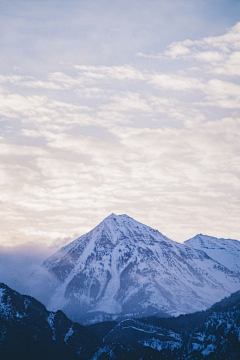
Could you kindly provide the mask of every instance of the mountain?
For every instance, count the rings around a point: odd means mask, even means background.
[[[126,215],[119,215],[111,214],[90,232],[80,237],[60,250],[44,262],[44,266],[61,281],[49,303],[49,309],[54,310],[61,309],[73,320],[84,324],[110,320],[120,320],[126,318],[147,316],[155,314],[162,316],[178,315],[208,308],[215,302],[240,288],[240,275],[239,270],[230,268],[208,255],[205,251],[183,244],[172,241],[158,231],[140,223]]]
[[[90,359],[102,343],[91,330],[71,321],[60,311],[54,312],[50,312],[46,310],[45,306],[30,296],[22,295],[0,282],[0,360],[43,360],[51,360],[55,359],[62,360],[69,358],[72,360],[79,359]]]
[[[205,235],[199,234],[194,237],[184,242],[184,244],[190,247],[197,249],[202,250],[210,257],[234,272],[240,272],[240,241],[236,240],[228,239],[217,238]]]
[[[119,355],[119,346],[122,350],[129,351],[129,359],[133,358],[145,360],[149,359],[174,360],[181,360],[185,359],[192,360],[227,360],[240,359],[240,290],[230,296],[215,304],[209,309],[205,311],[180,316],[176,318],[161,318],[153,317],[141,319],[127,319],[122,321],[117,324],[98,324],[90,325],[89,328],[102,338],[105,345],[110,347],[105,353],[106,355],[105,359],[122,359]]]
[[[207,360],[231,360],[240,358],[240,291],[237,292],[217,303],[207,310],[177,317],[159,318],[155,316],[139,319],[126,319],[119,322],[113,321],[89,325],[85,327],[71,321],[60,311],[54,312],[47,311],[45,306],[30,296],[21,295],[4,284],[0,282],[0,360],[62,360],[69,359],[108,360],[112,359],[119,360],[150,360],[181,360],[185,359],[192,360],[202,359]]]

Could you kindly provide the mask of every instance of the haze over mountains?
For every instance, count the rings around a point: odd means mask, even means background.
[[[107,320],[119,320],[131,317],[138,317],[156,314],[163,316],[177,315],[205,309],[225,296],[240,289],[240,242],[236,240],[217,239],[209,236],[198,235],[182,244],[172,241],[158,231],[140,223],[126,215],[119,215],[111,214],[91,231],[72,242],[60,250],[44,262],[43,266],[61,282],[49,300],[48,308],[55,311],[59,309],[63,310],[72,320],[87,324]]]

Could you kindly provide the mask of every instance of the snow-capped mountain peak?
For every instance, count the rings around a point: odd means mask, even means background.
[[[137,221],[125,214],[121,215],[116,215],[112,213],[99,224],[96,228],[91,231],[94,233],[101,233],[101,237],[104,232],[110,241],[115,244],[125,238],[127,238],[132,241],[143,241],[144,239],[146,242],[149,237],[149,232],[154,238],[159,240],[164,238],[171,241],[165,237],[158,231],[151,228]]]
[[[84,322],[144,315],[159,313],[172,315],[194,311],[206,308],[223,297],[240,288],[240,277],[227,267],[211,257],[201,249],[197,249],[190,245],[177,243],[169,239],[158,231],[138,222],[126,215],[119,215],[111,214],[92,230],[60,250],[44,262],[44,266],[62,282],[57,289],[49,304],[50,310],[63,309],[72,319]]]
[[[184,242],[184,244],[191,247],[199,250],[203,250],[206,253],[212,258],[232,271],[236,272],[240,272],[240,241],[231,239],[226,239],[213,237],[207,235],[199,234],[194,237]]]

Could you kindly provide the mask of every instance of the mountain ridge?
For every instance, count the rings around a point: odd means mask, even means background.
[[[11,289],[6,285],[0,282],[0,360],[51,360],[55,359],[62,360],[69,359],[108,360],[112,359],[119,360],[150,360],[181,360],[185,359],[192,360],[231,360],[239,359],[240,353],[240,290],[223,299],[205,311],[168,318],[160,318],[154,317],[138,319],[128,319],[117,322],[93,324],[86,327],[71,321],[60,310],[55,313],[47,311],[44,305],[30,296],[22,295]]]
[[[61,285],[57,288],[49,303],[49,307],[53,310],[60,308],[72,319],[83,323],[123,319],[127,317],[136,317],[160,313],[164,316],[170,316],[205,309],[219,299],[239,289],[240,285],[240,273],[235,269],[230,269],[200,249],[173,241],[158,231],[133,219],[126,215],[119,215],[111,214],[92,230],[66,246],[45,261],[43,265],[61,281]]]
[[[189,239],[184,242],[185,245],[192,247],[196,249],[202,250],[206,253],[212,258],[222,264],[228,268],[232,271],[240,272],[240,241],[231,239],[218,238],[201,234],[199,234],[194,237]]]
[[[44,305],[33,297],[27,295],[23,295],[13,290],[3,283],[0,283],[0,358],[8,360],[32,360],[53,359],[64,360],[70,356],[72,360],[79,359],[90,359],[101,343],[93,332],[77,323],[73,323],[62,311],[52,312],[48,311]]]

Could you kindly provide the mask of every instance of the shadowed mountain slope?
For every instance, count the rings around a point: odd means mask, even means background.
[[[0,282],[0,359],[13,360],[36,360],[40,359],[51,360],[55,359],[64,360],[70,356],[71,360],[78,359],[90,359],[101,343],[95,335],[88,329],[68,319],[62,311],[52,312],[47,311],[45,306],[30,296],[22,295]]]
[[[95,324],[85,327],[71,321],[60,311],[50,312],[40,303],[31,297],[20,294],[12,290],[4,284],[0,284],[0,360],[50,360],[75,359],[108,360],[112,359],[119,360],[150,360],[186,360],[214,360],[238,360],[240,355],[240,291],[237,292],[215,304],[209,310],[180,316],[176,318],[161,318],[153,317],[138,319],[128,319],[118,322],[111,322]]]

